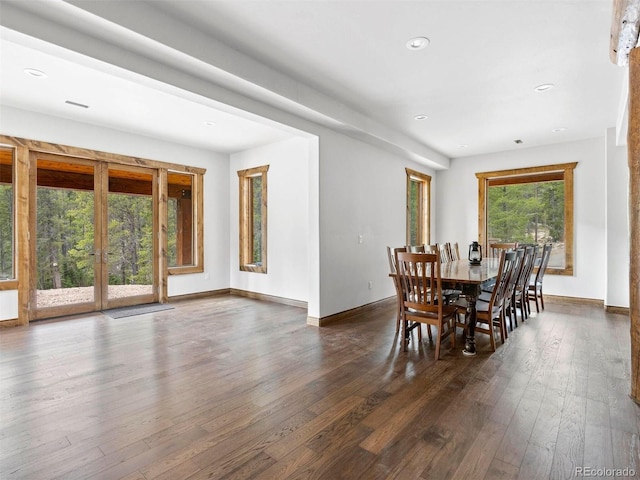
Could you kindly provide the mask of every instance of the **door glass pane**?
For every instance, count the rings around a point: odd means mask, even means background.
[[[37,221],[36,246],[36,294],[37,308],[42,308],[90,302],[94,303],[94,273],[95,269],[94,242],[94,212],[93,167],[62,162],[39,161],[37,172],[37,200],[36,215]]]
[[[108,248],[106,253],[108,261],[108,300],[143,295],[153,294],[153,215],[152,194],[153,176],[146,173],[109,169],[108,217]]]
[[[13,264],[14,248],[14,226],[13,203],[13,149],[6,147],[0,147],[0,281],[15,278]]]

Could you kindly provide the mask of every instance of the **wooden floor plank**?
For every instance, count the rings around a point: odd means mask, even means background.
[[[640,407],[629,398],[630,356],[628,317],[608,313],[593,305],[566,305],[552,299],[545,302],[545,310],[530,317],[510,333],[507,341],[491,354],[486,336],[478,337],[479,355],[469,358],[446,346],[440,361],[434,360],[434,344],[413,334],[408,351],[404,353],[395,332],[395,306],[391,300],[322,328],[307,326],[305,309],[229,295],[175,302],[173,310],[119,319],[96,314],[36,322],[27,327],[0,329],[0,478],[38,480],[95,478],[149,480],[211,478],[300,480],[317,479],[416,480],[463,478],[506,479],[573,478],[580,467],[640,470]]]

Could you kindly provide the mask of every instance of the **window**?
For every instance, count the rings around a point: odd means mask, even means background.
[[[430,176],[407,168],[406,171],[407,175],[406,232],[407,244],[410,245],[430,244]]]
[[[14,262],[14,220],[14,189],[13,158],[14,148],[3,146],[0,149],[0,281],[15,279]]]
[[[169,273],[173,275],[200,272],[204,270],[203,210],[203,175],[199,173],[192,173],[192,168],[187,171],[168,170],[166,174],[167,196],[166,228],[167,236],[167,264]]]
[[[475,174],[479,180],[479,225],[480,239],[486,251],[488,244],[496,242],[516,242],[525,244],[539,244],[552,243],[553,247],[547,271],[551,273],[569,275],[573,275],[573,171],[578,163],[563,164],[483,173]]]
[[[168,267],[185,266],[190,266],[194,264],[194,210],[193,206],[194,180],[193,175],[182,173],[168,172],[168,207],[167,240],[168,250],[167,255]]]
[[[239,177],[240,245],[240,270],[262,273],[267,273],[267,173],[269,166],[262,166],[237,172]]]

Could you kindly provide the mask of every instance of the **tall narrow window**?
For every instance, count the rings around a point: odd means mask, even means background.
[[[262,273],[267,273],[267,173],[269,166],[262,166],[237,172],[239,177],[240,242],[239,246],[240,254],[240,270]]]
[[[482,173],[475,174],[479,180],[479,228],[481,239],[486,248],[490,243],[517,242],[523,244],[540,244],[551,243],[553,246],[547,270],[550,273],[573,275],[573,171],[577,163],[564,164]]]
[[[0,281],[7,280],[15,278],[14,265],[14,213],[13,160],[14,148],[2,146],[0,148]]]
[[[430,243],[430,176],[410,169],[406,169],[407,177],[406,236],[408,245],[417,245]]]
[[[169,267],[178,267],[194,265],[194,253],[195,247],[194,228],[194,175],[185,173],[168,172],[168,213],[167,236],[168,242],[167,254]]]

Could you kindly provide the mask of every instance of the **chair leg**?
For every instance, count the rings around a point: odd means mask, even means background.
[[[403,299],[400,293],[397,293],[397,312],[396,330],[395,332],[397,335],[401,328],[402,320]]]
[[[408,335],[407,322],[403,317],[402,322],[402,339],[401,337],[402,345],[402,349],[404,352],[408,351]]]
[[[504,332],[504,337],[505,341],[508,337],[508,330],[506,324],[506,318],[503,317],[502,322],[502,328]],[[514,309],[514,313],[515,315],[515,311]],[[504,343],[504,339],[503,341],[502,343]],[[511,323],[511,318],[510,321]]]
[[[503,320],[505,317],[501,315],[501,316],[497,318],[498,322],[500,337],[501,344],[504,344],[505,339],[504,334],[503,324]],[[491,328],[494,329],[496,325],[493,320],[492,323]]]
[[[504,343],[505,339],[508,338],[508,331],[506,323],[506,313],[504,309],[500,318],[499,316],[500,321],[501,339],[502,343]],[[511,305],[506,308],[508,309],[509,317],[509,324],[511,328],[512,329],[513,329],[512,325],[513,325],[511,316],[512,310]]]
[[[490,329],[488,329],[492,332],[489,335],[489,340],[491,340],[491,351],[494,352],[496,351],[496,341],[495,336],[493,333],[493,326],[492,324]]]
[[[437,330],[438,337],[436,343],[435,360],[439,360],[440,354],[440,349],[442,341],[442,336],[443,330],[441,325]],[[427,325],[429,329],[430,332],[430,325]]]
[[[493,327],[493,320],[489,321],[489,329],[488,327],[490,340],[491,349],[494,353],[496,349],[494,334]]]
[[[536,307],[536,312],[538,313],[540,312],[538,300],[538,293],[537,288],[534,292],[534,296]]]
[[[521,317],[521,322],[522,320],[523,324],[526,317],[526,310],[524,304],[524,292],[520,292],[517,296],[514,309],[516,310],[516,320],[517,320],[517,316],[518,304],[519,304],[520,313]],[[516,327],[517,325],[517,321],[516,322]]]
[[[451,337],[451,348],[454,349],[456,345],[455,339],[456,329],[456,324],[457,316],[457,312],[450,320],[450,325],[449,329],[450,333],[449,334]]]
[[[544,303],[542,289],[542,285],[540,288],[540,295],[541,309],[544,310]]]

